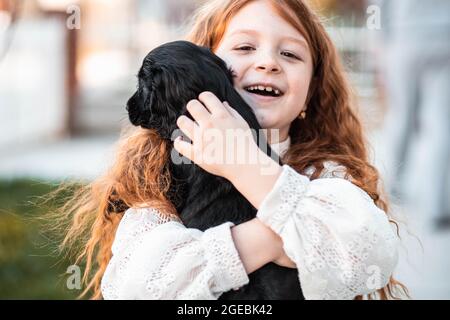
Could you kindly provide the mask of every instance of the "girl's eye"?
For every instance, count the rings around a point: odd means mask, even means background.
[[[282,52],[282,55],[286,55],[284,56],[291,58],[298,60],[301,60],[301,58],[300,58],[294,54],[293,54],[289,52],[284,52],[286,51]],[[249,46],[243,46],[238,48],[235,50],[243,51],[247,51],[256,50],[253,47]]]
[[[282,55],[286,55],[285,56],[299,60],[301,60],[299,57],[289,52],[282,52]]]
[[[253,47],[249,46],[243,46],[238,48],[237,49],[237,50],[248,51],[253,50]]]

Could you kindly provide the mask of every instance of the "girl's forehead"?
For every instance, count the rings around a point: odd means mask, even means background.
[[[305,39],[298,29],[279,15],[271,5],[264,3],[267,1],[254,1],[239,10],[230,20],[227,25],[225,32],[225,37],[233,37],[241,35],[255,36],[259,34],[277,34],[293,38],[297,38],[301,41],[304,41]]]

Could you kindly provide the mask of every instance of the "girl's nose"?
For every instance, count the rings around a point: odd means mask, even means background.
[[[260,57],[256,65],[257,70],[262,71],[270,72],[274,73],[278,73],[281,69],[278,63],[274,57],[270,54],[264,54],[266,55]]]

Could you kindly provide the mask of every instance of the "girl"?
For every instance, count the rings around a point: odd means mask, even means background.
[[[94,298],[161,299],[216,299],[224,292],[241,287],[248,282],[248,274],[272,261],[283,266],[296,268],[305,299],[325,299],[396,298],[397,288],[407,295],[406,289],[391,277],[397,261],[398,237],[391,226],[386,203],[378,192],[379,174],[369,163],[361,125],[353,109],[351,95],[335,49],[318,18],[302,0],[219,0],[207,2],[195,15],[195,22],[187,40],[210,48],[235,71],[234,86],[254,111],[263,128],[278,130],[279,135],[267,136],[271,145],[282,156],[283,166],[269,159],[253,164],[222,164],[218,161],[200,161],[207,151],[202,142],[203,134],[208,130],[248,129],[248,125],[232,108],[207,91],[186,106],[196,121],[181,116],[176,124],[193,142],[175,140],[174,145],[176,150],[211,173],[225,177],[259,210],[256,219],[235,226],[229,222],[202,232],[184,227],[166,198],[169,182],[167,167],[171,146],[151,130],[136,129],[122,139],[115,164],[105,176],[79,192],[61,209],[67,215],[73,215],[72,225],[63,243],[63,247],[86,238],[79,260],[85,259],[85,293],[92,289]],[[255,87],[261,90],[280,90],[279,96],[271,97],[254,94]],[[255,144],[244,152],[255,152],[264,157]],[[262,162],[269,165],[271,174],[263,174]]]

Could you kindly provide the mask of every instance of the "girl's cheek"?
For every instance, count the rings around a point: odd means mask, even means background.
[[[231,63],[233,69],[236,75],[236,79],[240,80],[241,79],[242,79],[244,75],[249,68],[248,66],[250,65],[249,62],[241,61],[235,61]]]

